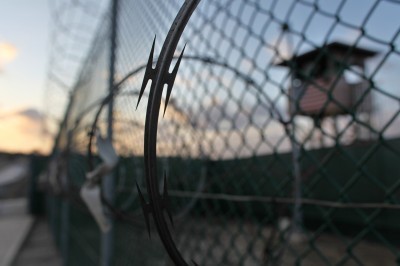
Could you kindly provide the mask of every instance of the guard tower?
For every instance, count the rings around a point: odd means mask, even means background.
[[[290,59],[279,62],[277,66],[289,67],[291,75],[291,85],[289,89],[288,113],[292,116],[300,115],[312,117],[318,126],[325,117],[335,117],[341,115],[351,114],[355,115],[364,114],[369,118],[372,111],[372,100],[371,93],[367,90],[370,86],[366,80],[360,77],[365,74],[365,61],[369,58],[375,56],[377,52],[362,48],[359,48],[338,42],[334,42],[294,57]]]

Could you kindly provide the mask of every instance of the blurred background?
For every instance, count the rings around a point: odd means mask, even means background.
[[[33,209],[29,207],[28,198],[33,195],[32,179],[36,173],[33,155],[42,158],[50,155],[67,102],[79,68],[87,54],[101,16],[108,5],[107,1],[49,1],[45,0],[33,1],[11,1],[5,0],[0,3],[0,138],[0,265],[37,265],[56,265],[61,263],[53,246],[52,238],[45,223],[31,217]],[[33,242],[28,244],[28,257],[21,259],[21,248],[29,236]],[[32,229],[38,238],[31,236]],[[37,248],[33,253],[31,247]]]
[[[32,153],[49,154],[57,128],[47,128],[46,124],[50,119],[55,124],[59,123],[65,108],[68,95],[76,80],[77,71],[86,56],[98,23],[108,1],[86,1],[82,3],[78,1],[44,1],[2,1],[1,18],[0,66],[2,95],[0,105],[1,133],[1,140],[0,147],[1,151],[9,153]]]

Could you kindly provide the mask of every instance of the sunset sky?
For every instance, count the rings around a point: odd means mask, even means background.
[[[0,104],[0,151],[15,152],[47,151],[50,145],[50,141],[41,138],[43,132],[41,125],[42,121],[44,90],[46,78],[48,60],[49,20],[48,0],[6,0],[1,2],[0,15],[0,87],[1,91]]]
[[[1,0],[0,17],[0,87],[1,92],[0,103],[0,151],[13,152],[24,152],[28,153],[33,151],[48,152],[51,147],[51,135],[43,129],[46,107],[45,103],[54,101],[45,95],[48,78],[52,43],[51,38],[51,27],[55,22],[51,20],[51,8],[60,3],[75,3],[98,11],[100,2],[104,3],[108,1],[92,0],[81,1],[59,0]],[[377,7],[371,18],[364,28],[369,35],[379,39],[379,43],[364,39],[359,44],[380,52],[380,55],[370,61],[370,66],[376,66],[389,46],[387,45],[398,29],[398,23],[394,21],[400,11],[400,5],[396,5],[389,1],[383,1]],[[394,54],[386,60],[378,74],[375,76],[375,80],[383,90],[399,96],[397,85],[400,81],[398,73],[400,67],[399,54]],[[367,0],[361,5],[356,1],[347,1],[340,16],[347,23],[359,25],[367,12],[369,6],[376,2]],[[310,29],[305,33],[306,37],[318,43],[322,43],[328,26],[331,22],[325,18],[316,16]],[[352,43],[362,33],[356,29],[339,27],[332,34],[331,39]],[[382,114],[388,113],[387,118],[391,118],[393,112],[397,111],[398,104],[395,100],[382,96],[376,97],[377,109]],[[308,15],[307,10],[299,8],[289,21],[294,30],[300,31]],[[279,17],[285,13],[288,5],[293,1],[283,0],[278,2],[282,7],[276,9],[275,15]],[[320,6],[329,10],[334,10],[339,1],[320,0]],[[283,42],[278,48],[281,54],[286,55],[288,49]],[[85,55],[86,51],[82,45],[77,45],[78,50]],[[400,42],[400,36],[393,41],[393,45],[398,46]],[[54,102],[62,111],[64,105]],[[66,17],[74,15],[73,9],[70,14],[64,12]],[[59,97],[66,99],[66,94]],[[255,60],[264,60],[263,57]]]

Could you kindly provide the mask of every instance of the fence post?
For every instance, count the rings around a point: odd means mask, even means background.
[[[118,0],[112,0],[111,9],[111,25],[110,48],[109,75],[109,92],[111,93],[113,88],[114,82],[115,71],[116,53],[117,28],[118,6]],[[102,234],[101,249],[101,266],[108,266],[112,265],[113,258],[114,244],[114,222],[111,216],[108,216],[109,222],[111,226],[110,230],[107,232]],[[114,190],[115,186],[114,177],[114,173],[111,173],[104,177],[104,182],[102,183],[104,195],[109,202],[113,202],[114,198]],[[113,109],[114,103],[112,97],[108,106],[108,119],[107,138],[112,141],[113,137]]]

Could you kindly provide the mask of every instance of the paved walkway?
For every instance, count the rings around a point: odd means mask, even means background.
[[[9,199],[5,200],[0,200],[0,266],[16,266],[25,265],[34,266],[57,266],[62,265],[61,260],[55,246],[46,221],[42,219],[35,218],[27,214],[27,203],[26,199]]]
[[[26,199],[15,199],[11,200],[1,200],[0,203],[0,266],[9,266],[12,262],[16,255],[17,255],[33,224],[33,218],[26,214]]]
[[[42,219],[36,219],[33,226],[31,231],[22,247],[21,248],[12,265],[13,266],[61,266],[62,262],[61,258],[55,246],[52,235],[50,233],[46,220]]]

